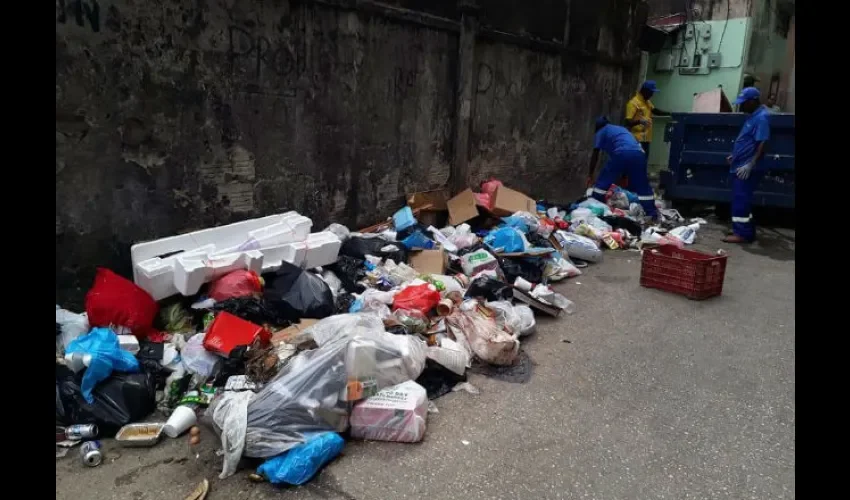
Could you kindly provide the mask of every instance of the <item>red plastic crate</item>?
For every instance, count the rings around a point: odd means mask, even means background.
[[[727,261],[727,255],[716,256],[678,248],[672,245],[664,245],[658,248],[648,249],[643,252],[640,284],[645,287],[656,288],[684,295],[690,299],[699,300],[721,295],[724,280]]]

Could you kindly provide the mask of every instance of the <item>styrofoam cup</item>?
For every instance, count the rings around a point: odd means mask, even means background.
[[[514,282],[514,286],[522,290],[527,292],[531,290],[533,286],[534,285],[521,277],[518,276]]]
[[[197,417],[193,409],[184,405],[176,408],[167,421],[166,424],[163,428],[163,431],[168,437],[175,438],[192,427],[197,422]]]

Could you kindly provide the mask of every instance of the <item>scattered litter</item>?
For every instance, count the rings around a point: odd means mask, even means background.
[[[98,439],[114,437],[120,446],[156,446],[165,437],[185,439],[198,460],[202,422],[220,438],[221,480],[235,474],[244,456],[264,460],[251,480],[294,485],[305,484],[344,449],[344,435],[359,439],[413,443],[426,438],[428,414],[440,413],[433,400],[451,392],[481,393],[468,379],[469,373],[511,383],[529,382],[534,364],[521,344],[536,331],[540,313],[556,318],[580,313],[575,304],[551,285],[590,273],[608,251],[643,251],[643,259],[660,257],[655,247],[674,249],[693,242],[704,219],[692,218],[687,226],[678,211],[662,207],[660,225],[645,228],[643,210],[635,193],[612,185],[606,204],[590,197],[565,206],[538,201],[491,178],[476,192],[469,188],[452,197],[444,190],[415,193],[389,217],[359,231],[334,223],[321,232],[311,233],[313,220],[295,212],[271,215],[133,245],[130,252],[133,281],[102,267],[85,299],[85,312],[79,313],[56,306],[56,392],[57,460],[79,445],[83,464],[97,467],[104,462]],[[210,491],[206,478],[186,500],[203,500]],[[157,407],[168,417],[164,423],[151,416]]]

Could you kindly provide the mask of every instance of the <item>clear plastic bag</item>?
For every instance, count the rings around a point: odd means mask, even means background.
[[[464,223],[456,227],[452,233],[448,236],[449,241],[459,249],[470,247],[474,245],[478,242],[478,238],[471,230],[470,226]],[[445,228],[440,231],[444,231],[449,228]]]
[[[546,261],[543,276],[552,282],[560,281],[566,278],[578,276],[582,274],[580,270],[571,262],[558,254],[554,254],[554,256]]]
[[[485,362],[496,365],[511,365],[516,361],[519,350],[519,342],[515,336],[509,334],[500,328],[492,318],[485,318],[475,311],[465,311],[461,310],[446,318],[446,322],[455,336],[463,346],[464,342],[459,339],[464,336],[465,342],[476,356]]]
[[[513,307],[520,318],[520,335],[521,337],[533,334],[536,330],[536,322],[534,314],[530,306],[524,304],[520,304]]]
[[[496,320],[497,324],[501,327],[508,333],[512,335],[521,333],[522,320],[515,310],[515,308],[510,301],[496,301],[494,302],[486,302],[485,305],[497,313]]]
[[[292,358],[280,371],[248,404],[244,454],[250,457],[273,457],[305,442],[305,433],[327,431],[344,431],[348,425],[348,402],[371,396],[381,389],[417,378],[425,367],[425,343],[409,335],[393,335],[386,332],[381,319],[372,314],[344,314],[330,317],[315,324],[303,332],[312,336],[320,348],[302,352]]]

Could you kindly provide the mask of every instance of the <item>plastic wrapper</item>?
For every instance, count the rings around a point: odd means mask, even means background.
[[[92,391],[99,382],[109,377],[113,371],[126,372],[138,372],[140,368],[138,361],[132,354],[121,349],[118,337],[110,328],[94,328],[91,332],[75,339],[71,342],[66,350],[67,354],[81,353],[91,355],[91,361],[82,378],[81,389],[84,398],[89,404],[94,402]]]
[[[350,310],[350,312],[371,312],[377,314],[382,320],[392,315],[388,305],[392,304],[395,293],[391,292],[384,292],[369,288],[357,300],[355,304],[359,304],[359,310]]]
[[[624,229],[634,235],[640,235],[642,231],[641,225],[632,218],[612,215],[604,217],[602,219],[614,229]]]
[[[73,340],[85,334],[90,330],[90,326],[87,317],[85,313],[79,314],[63,309],[56,305],[56,324],[60,331],[56,339],[56,353],[59,355],[64,355],[66,349]]]
[[[398,309],[393,313],[393,317],[402,325],[407,332],[414,334],[418,333],[423,335],[427,332],[430,322],[425,314],[420,311],[412,310]]]
[[[267,275],[267,285],[264,297],[268,304],[279,309],[285,317],[293,321],[308,318],[321,319],[334,314],[334,298],[328,285],[318,276],[286,262],[282,262],[281,268],[273,274]]]
[[[350,230],[346,226],[336,223],[332,223],[324,230],[332,233],[336,235],[341,242],[345,241],[349,238],[350,234]]]
[[[464,336],[472,352],[481,360],[494,365],[511,365],[516,361],[519,351],[519,342],[515,336],[509,334],[499,327],[492,318],[487,318],[474,311],[458,311],[445,319],[456,338],[460,336]]]
[[[418,311],[425,315],[435,307],[442,297],[432,284],[423,283],[423,284],[407,286],[394,296],[392,305],[394,310],[401,309],[412,311]]]
[[[305,433],[324,431],[344,431],[347,425],[348,402],[371,396],[381,389],[417,378],[425,367],[425,344],[412,336],[395,336],[384,331],[382,320],[373,314],[345,314],[331,317],[318,322],[303,333],[315,339],[320,348],[302,352],[294,356],[279,372],[248,404],[244,454],[251,457],[271,457],[284,452],[305,441]]]
[[[154,320],[158,311],[158,304],[147,292],[130,281],[105,268],[98,268],[92,287],[86,295],[85,302],[85,307],[89,323],[93,327],[107,327],[114,326],[127,328],[136,336],[142,338],[150,332]]]
[[[99,437],[111,437],[122,427],[130,423],[142,421],[156,409],[156,388],[155,377],[151,374],[143,372],[137,373],[114,373],[94,388],[92,402],[82,396],[81,379],[84,375],[75,374],[65,366],[56,364],[56,425],[95,424],[99,429]]]
[[[389,258],[397,262],[407,262],[407,253],[402,244],[397,242],[388,240],[378,236],[368,237],[364,235],[353,235],[343,243],[339,254],[359,259],[364,260],[368,254],[384,259]]]
[[[305,443],[265,462],[257,470],[258,474],[266,478],[273,484],[280,484],[301,485],[309,481],[323,467],[339,455],[344,447],[344,440],[339,434],[332,432],[324,432],[309,435]]]
[[[350,417],[351,437],[373,441],[408,442],[420,442],[425,435],[428,406],[427,390],[412,380],[383,389],[373,396],[355,404]]]
[[[697,231],[700,227],[700,223],[695,223],[690,225],[677,227],[673,229],[669,232],[669,236],[678,240],[685,244],[693,244],[696,237]]]
[[[209,297],[217,301],[221,301],[236,297],[251,296],[262,292],[262,281],[258,274],[250,270],[235,270],[212,282],[209,286],[207,294]]]
[[[501,227],[490,232],[484,239],[484,243],[494,249],[502,249],[503,252],[507,253],[522,252],[526,250],[528,243],[525,239],[523,233],[518,229],[511,227]]]
[[[224,479],[232,475],[236,472],[239,462],[244,452],[247,429],[248,404],[254,396],[254,392],[248,391],[237,392],[233,391],[222,391],[222,393],[212,401],[208,413],[212,415],[212,420],[220,434],[223,453],[223,466],[219,478]]]
[[[496,323],[509,334],[518,336],[522,328],[522,319],[510,301],[497,301],[493,302],[486,302],[485,305],[496,313]]]
[[[191,372],[199,375],[205,379],[213,373],[215,367],[219,360],[217,356],[207,351],[203,346],[203,342],[205,337],[205,333],[199,333],[190,338],[181,352],[182,361],[187,370]]]
[[[577,205],[581,208],[586,208],[590,209],[598,216],[610,215],[611,211],[609,207],[604,203],[597,200],[591,197],[586,199]]]
[[[397,264],[389,258],[384,264],[383,268],[389,281],[395,286],[399,286],[415,279],[418,275],[417,271],[405,263]]]

